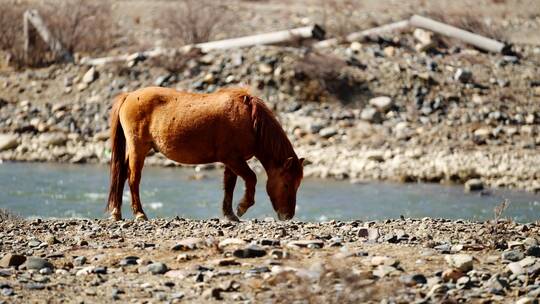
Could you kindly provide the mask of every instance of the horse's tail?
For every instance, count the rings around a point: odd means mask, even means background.
[[[119,112],[121,107],[128,95],[128,93],[122,93],[115,98],[115,101],[111,110],[110,125],[111,156],[110,169],[110,188],[107,207],[106,210],[115,213],[120,211],[122,200],[124,186],[127,175],[128,168],[126,160],[126,141],[122,126],[120,122]]]

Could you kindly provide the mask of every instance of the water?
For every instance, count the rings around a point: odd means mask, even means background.
[[[464,193],[462,186],[445,186],[433,184],[399,184],[387,183],[351,184],[346,181],[340,181],[306,178],[298,193],[296,219],[314,221],[361,219],[366,221],[400,217],[431,217],[459,219],[483,220],[493,218],[493,210],[504,198],[512,201],[504,215],[521,222],[530,222],[540,219],[540,195],[516,191],[495,191],[489,196]],[[108,167],[101,165],[68,165],[33,163],[0,163],[0,208],[4,208],[26,217],[70,217],[103,218],[108,188]],[[222,170],[205,172],[207,179],[193,180],[194,169],[145,167],[141,188],[141,196],[144,209],[150,217],[170,217],[177,216],[201,219],[220,216],[222,195]],[[263,174],[258,181],[256,203],[244,217],[253,218],[276,217],[264,188],[266,178]],[[131,217],[128,188],[126,184],[123,213],[125,217]],[[239,199],[244,189],[240,178],[235,191],[235,204]]]

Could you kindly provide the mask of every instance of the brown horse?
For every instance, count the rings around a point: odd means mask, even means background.
[[[224,178],[224,197],[222,205],[223,214],[228,220],[239,221],[232,209],[233,193],[238,175],[245,181],[245,191],[237,209],[238,216],[242,216],[254,203],[256,175],[245,162],[254,156],[261,162],[266,171],[268,178],[266,188],[274,209],[280,220],[289,220],[295,215],[296,193],[303,176],[303,159],[299,159],[285,133],[269,108],[258,98],[249,94],[245,89],[223,89],[211,94],[199,94],[183,92],[161,87],[149,87],[117,96],[111,112],[111,138],[112,152],[110,169],[111,173],[111,182],[107,209],[115,220],[120,220],[123,188],[127,178],[130,189],[133,213],[137,219],[147,219],[141,205],[139,193],[139,186],[145,158],[151,148],[160,152],[170,159],[185,164],[198,164],[220,162],[225,165]]]

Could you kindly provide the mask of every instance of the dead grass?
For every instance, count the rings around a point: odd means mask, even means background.
[[[65,49],[72,53],[94,54],[106,52],[113,46],[114,27],[112,23],[111,6],[109,2],[104,0],[88,1],[81,0],[49,1],[42,2],[28,1],[13,1],[7,0],[0,3],[0,27],[2,31],[0,38],[0,48],[7,56],[7,64],[16,68],[44,66],[56,62],[60,55],[50,50],[32,26],[29,29],[29,36],[30,46],[28,56],[24,55],[23,13],[28,9],[33,9],[37,10],[54,37],[59,40]]]
[[[487,23],[482,15],[472,13],[467,11],[451,12],[443,12],[441,9],[436,11],[432,11],[427,14],[432,19],[455,26],[462,29],[487,37],[501,41],[505,41],[506,38],[501,31],[494,26]],[[440,40],[447,45],[454,45],[459,42],[447,37],[440,37]]]
[[[0,208],[0,222],[4,223],[5,222],[13,221],[17,221],[21,220],[21,217],[6,209]]]
[[[320,0],[320,6],[322,9],[322,24],[328,36],[328,37],[343,38],[353,32],[360,30],[361,26],[361,22],[365,22],[365,20],[354,15],[354,12],[361,9],[362,5],[360,1],[348,0]]]
[[[348,63],[341,59],[334,56],[312,52],[311,51],[297,61],[294,67],[296,80],[303,82],[302,91],[296,93],[300,94],[301,100],[316,101],[324,101],[328,99],[336,99],[344,103],[349,103],[362,87],[362,80],[348,67]]]
[[[233,22],[232,13],[225,5],[218,1],[208,0],[185,0],[183,1],[175,1],[158,15],[159,19],[155,20],[155,27],[162,29],[167,45],[177,47],[179,43],[185,45],[211,41],[219,28],[219,32],[228,32],[229,24]]]
[[[510,220],[506,221],[503,220],[503,216],[505,211],[506,211],[510,204],[509,200],[506,199],[494,208],[494,216],[490,223],[490,233],[492,237],[492,244],[495,248],[500,247],[505,247],[507,237],[505,236],[506,228],[507,224],[511,222]]]

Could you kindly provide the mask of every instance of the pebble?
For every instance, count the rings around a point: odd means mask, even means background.
[[[196,249],[200,247],[204,244],[204,240],[199,238],[187,238],[174,245],[171,249],[171,250],[176,251],[183,251],[192,250]]]
[[[251,245],[242,249],[238,249],[233,251],[233,256],[237,257],[238,258],[255,258],[262,257],[266,255],[266,250],[263,248],[255,245]]]
[[[292,241],[287,244],[288,247],[292,247],[307,248],[311,248],[316,249],[321,248],[324,246],[324,242],[320,240],[298,240],[296,241]]]
[[[445,259],[449,265],[449,266],[454,267],[465,273],[473,269],[473,257],[469,255],[465,254],[457,254],[453,255],[449,255],[445,256]]]
[[[522,260],[525,256],[523,252],[515,250],[509,250],[511,251],[506,251],[501,254],[501,258],[502,260],[514,262]]]
[[[166,264],[160,262],[156,262],[146,266],[148,271],[155,275],[159,274],[163,274],[167,272],[168,268]]]
[[[22,255],[20,255],[8,253],[0,260],[0,267],[5,267],[3,268],[12,267],[17,267],[22,264],[26,261],[26,257]]]
[[[26,269],[32,269],[39,270],[45,268],[54,268],[54,266],[48,261],[44,259],[36,257],[28,257],[25,263]]]

